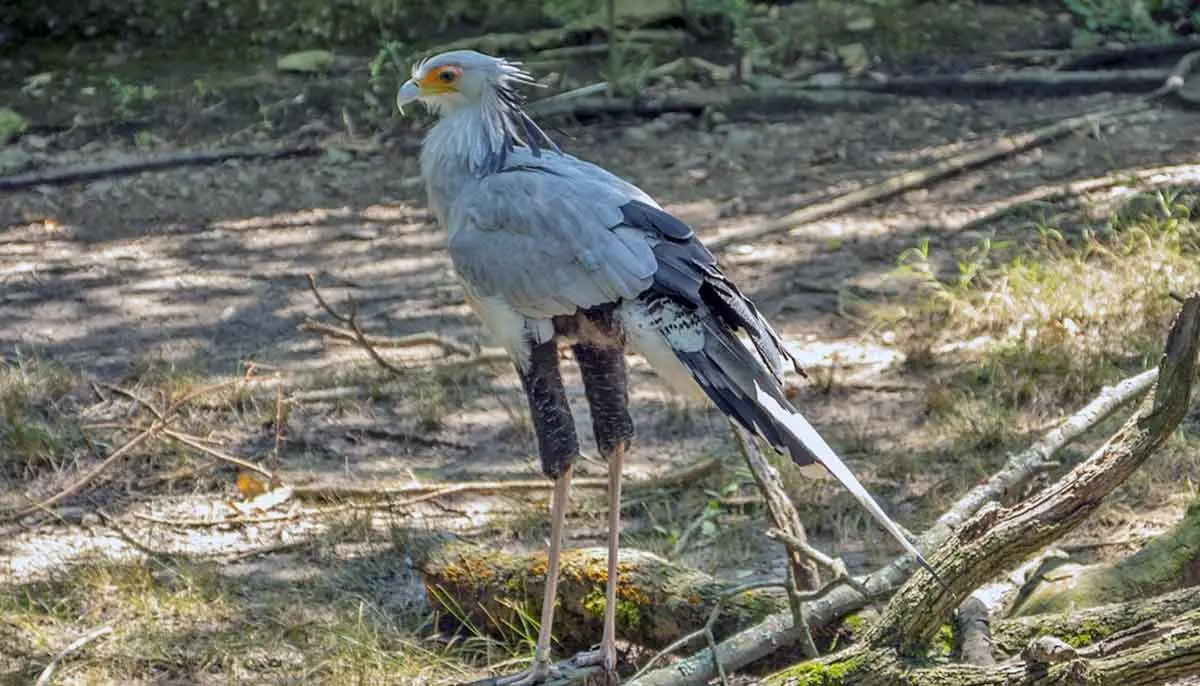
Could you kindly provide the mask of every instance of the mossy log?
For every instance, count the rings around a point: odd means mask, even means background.
[[[539,617],[547,566],[547,553],[519,554],[497,552],[469,543],[455,541],[415,551],[414,562],[423,575],[431,599],[440,604],[454,622],[468,623],[490,633],[504,635],[523,622],[522,617]],[[628,549],[620,551],[617,613],[618,635],[635,644],[658,649],[703,626],[715,604],[740,584],[718,580],[702,572],[671,563],[651,553]],[[561,562],[554,636],[566,650],[582,650],[596,643],[602,629],[607,573],[606,550],[599,548],[565,550]],[[722,637],[787,607],[785,595],[767,590],[742,592],[724,600],[715,633]]]
[[[992,625],[993,646],[998,652],[1008,655],[1016,655],[1032,640],[1039,636],[1054,636],[1077,648],[1085,648],[1138,625],[1178,616],[1200,608],[1200,587],[1190,587],[1146,599],[1134,600],[1063,613],[1052,613],[995,621]]]
[[[1093,565],[1053,569],[1042,574],[1024,588],[1010,615],[1021,616],[1087,608],[1155,595],[1200,583],[1200,504],[1193,504],[1179,523],[1169,531],[1151,540],[1137,553],[1113,562]]]
[[[1161,686],[1175,679],[1195,674],[1200,660],[1200,609],[1179,616],[1177,620],[1150,627],[1135,640],[1114,639],[1111,645],[1097,645],[1092,650],[1080,650],[1067,660],[1054,664],[1017,660],[994,666],[951,664],[930,667],[916,666],[900,657],[896,651],[857,646],[834,656],[797,664],[769,676],[761,683],[765,686],[1028,686],[1064,686],[1118,684],[1122,686]]]

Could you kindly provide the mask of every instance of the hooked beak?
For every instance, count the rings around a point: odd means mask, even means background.
[[[414,81],[410,79],[404,83],[398,91],[396,101],[399,111],[403,115],[405,106],[419,99],[421,95],[420,86]]]

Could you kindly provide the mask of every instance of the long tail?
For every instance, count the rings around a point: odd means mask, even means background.
[[[763,359],[761,351],[756,355],[736,337],[731,328],[715,313],[702,308],[688,309],[677,304],[660,301],[651,305],[650,314],[660,335],[706,395],[724,414],[790,457],[799,465],[820,464],[834,476],[891,536],[924,567],[937,576],[900,526],[893,521],[828,444],[809,423],[787,400],[773,365]]]

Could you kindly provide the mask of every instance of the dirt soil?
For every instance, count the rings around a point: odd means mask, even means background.
[[[490,342],[465,305],[443,248],[445,238],[426,213],[415,157],[423,121],[393,119],[374,137],[347,129],[339,108],[317,105],[269,122],[243,111],[205,119],[174,98],[149,108],[160,113],[141,125],[135,113],[123,125],[35,131],[14,145],[39,169],[190,149],[322,143],[333,150],[320,156],[182,168],[0,193],[0,352],[12,363],[20,357],[54,360],[97,380],[119,382],[156,363],[201,380],[242,374],[248,362],[289,378],[369,365],[358,351],[297,328],[310,318],[332,324],[307,289],[306,274],[317,273],[331,302],[357,301],[364,329],[390,337],[429,331],[469,344]],[[938,246],[970,246],[986,234],[962,228],[991,202],[1040,186],[1102,175],[1114,169],[1190,162],[1200,156],[1200,129],[1193,114],[1165,108],[1140,119],[1087,132],[902,196],[726,252],[725,268],[813,369],[836,366],[839,384],[830,394],[797,378],[798,402],[818,428],[846,447],[850,464],[902,517],[915,514],[929,481],[916,473],[905,480],[876,479],[877,455],[927,450],[906,428],[916,424],[927,379],[902,365],[904,355],[888,334],[845,312],[847,288],[884,288],[901,252],[926,235]],[[795,113],[785,119],[720,123],[684,116],[560,126],[552,133],[566,149],[634,181],[708,238],[996,137],[1115,102],[1124,95],[963,102],[914,98],[877,112]],[[423,480],[529,478],[539,475],[514,376],[505,363],[467,374],[438,420],[429,422],[421,404],[380,397],[348,406],[335,401],[302,404],[292,411],[280,472],[289,483],[384,485]],[[628,479],[652,477],[728,446],[727,430],[716,414],[684,412],[640,360],[631,360],[638,439],[628,464]],[[846,530],[819,520],[812,524],[817,539],[860,569],[887,557],[886,541],[867,524]],[[215,437],[229,450],[256,459],[268,452],[269,431],[229,426]],[[280,77],[256,93],[264,108],[303,99],[312,90],[308,79]],[[11,554],[37,549],[56,530],[48,525],[14,534],[7,571],[19,574]],[[590,446],[590,423],[574,371],[570,378],[580,434]],[[1012,240],[1031,240],[1028,225],[1017,221],[986,227]],[[603,476],[603,464],[584,460],[582,475]],[[437,356],[433,349],[395,353],[394,359]],[[571,544],[591,544],[598,530],[588,526]],[[766,574],[781,563],[769,556],[752,564]],[[537,535],[517,544],[538,547]]]

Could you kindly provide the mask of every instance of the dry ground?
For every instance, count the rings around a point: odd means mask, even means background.
[[[515,378],[506,363],[452,364],[430,349],[388,354],[407,370],[391,377],[354,349],[297,329],[308,318],[329,322],[306,287],[306,273],[317,273],[335,305],[354,297],[369,333],[394,336],[429,331],[466,343],[488,343],[464,304],[416,183],[415,122],[394,122],[367,147],[333,107],[300,105],[279,118],[184,116],[157,101],[146,110],[172,112],[145,124],[26,135],[16,146],[41,165],[73,164],[174,149],[320,140],[337,148],[321,157],[179,169],[0,194],[0,505],[17,507],[60,490],[132,435],[112,427],[142,421],[149,413],[106,385],[130,388],[152,404],[245,372],[284,379],[285,424],[277,457],[274,389],[222,389],[187,405],[178,425],[220,450],[272,466],[286,483],[314,486],[377,487],[537,476],[527,417]],[[1144,167],[1190,163],[1200,151],[1195,114],[1164,110],[1058,142],[940,184],[726,252],[721,259],[732,278],[760,305],[811,370],[812,382],[795,379],[798,404],[902,522],[914,530],[1005,456],[1106,383],[1152,364],[1170,308],[1166,290],[1194,288],[1196,275],[1190,195],[1168,192],[1141,196],[1124,218],[1107,218],[1136,194],[1105,191],[1082,202],[1045,203],[974,226],[969,222],[997,202],[1036,187]],[[106,623],[116,630],[60,669],[61,683],[348,683],[431,683],[481,674],[485,664],[525,655],[531,627],[515,627],[502,639],[438,632],[405,549],[404,532],[451,528],[496,546],[537,549],[546,534],[541,498],[463,497],[436,508],[202,529],[155,524],[136,517],[221,518],[236,498],[235,469],[175,443],[151,441],[59,508],[5,526],[0,555],[0,683],[26,683],[73,637]],[[554,134],[571,151],[633,180],[710,237],[1009,132],[1109,103],[1117,96],[1044,100],[906,101],[882,112],[796,113],[771,121],[710,122],[686,116],[565,127]],[[726,466],[688,489],[648,497],[627,512],[628,545],[668,553],[707,511],[711,523],[693,529],[679,559],[717,574],[750,579],[780,574],[783,559],[762,535],[763,515],[717,415],[679,405],[639,360],[631,360],[638,439],[626,476],[645,479],[714,455]],[[1126,551],[1171,523],[1189,499],[1198,464],[1191,422],[1153,466],[1068,544],[1086,559]],[[888,540],[834,488],[788,480],[815,541],[860,570],[895,554]],[[314,91],[306,80],[280,78],[259,99],[266,110]],[[599,541],[603,511],[593,506],[572,520],[571,546]],[[1168,186],[1194,186],[1200,170],[1183,169]],[[579,433],[590,440],[586,406],[577,401]],[[604,465],[585,459],[580,473],[601,476]]]

